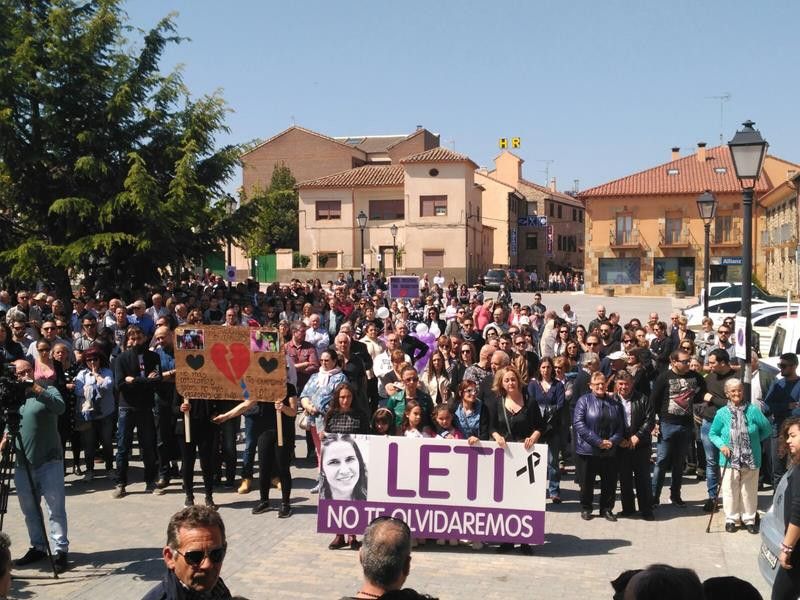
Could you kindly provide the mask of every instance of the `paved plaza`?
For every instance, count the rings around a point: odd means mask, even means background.
[[[443,547],[430,543],[413,551],[412,572],[406,585],[442,598],[546,598],[611,597],[610,581],[623,570],[660,562],[696,568],[701,578],[734,574],[751,582],[768,598],[768,590],[756,567],[760,538],[743,531],[725,534],[722,514],[715,515],[711,533],[704,533],[708,517],[700,508],[705,496],[705,482],[685,477],[683,496],[689,506],[683,509],[666,504],[657,509],[657,522],[620,519],[616,524],[597,518],[589,522],[581,521],[576,484],[568,478],[562,485],[563,505],[547,505],[546,542],[530,558],[519,554],[499,555],[491,547],[476,551],[467,546]],[[164,568],[161,553],[169,516],[182,507],[184,496],[177,481],[163,497],[145,494],[140,463],[134,463],[128,497],[117,501],[111,498],[112,482],[101,476],[87,484],[70,475],[67,479],[70,551],[70,569],[55,581],[43,567],[14,570],[13,598],[137,600],[161,578]],[[253,516],[249,510],[258,498],[257,490],[244,496],[222,488],[214,494],[227,528],[229,548],[222,574],[232,592],[252,599],[275,598],[335,598],[356,593],[361,577],[356,551],[326,549],[331,536],[316,533],[316,496],[308,494],[316,473],[305,465],[292,468],[295,488],[292,493],[293,517],[279,520],[276,512]],[[609,310],[621,310],[624,319],[654,310],[666,317],[672,308],[671,299],[616,298],[600,299],[577,294],[545,295],[544,303],[559,309],[565,301],[577,308],[581,322],[588,322],[598,301],[604,301]],[[21,556],[27,547],[27,536],[16,498],[12,496],[4,528],[13,539],[12,556]],[[769,491],[760,493],[760,509],[767,509],[771,498]],[[305,443],[298,443],[297,455],[305,457]],[[530,303],[528,295],[516,294],[514,299]],[[202,499],[198,472],[196,498]],[[280,492],[272,490],[276,506]]]

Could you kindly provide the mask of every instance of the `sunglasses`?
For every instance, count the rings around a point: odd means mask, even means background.
[[[686,365],[690,364],[691,360],[690,359],[687,359],[683,360],[677,360],[675,361],[676,363]]]
[[[471,349],[462,349],[461,352],[463,354],[470,354],[472,352]]]
[[[632,343],[633,340],[629,339],[623,339],[622,342],[625,343]]]
[[[196,550],[183,553],[176,549],[175,552],[183,557],[187,564],[194,567],[198,567],[206,557],[213,563],[218,564],[222,562],[226,554],[227,546],[223,544],[223,546],[211,550],[207,552],[202,550]]]
[[[402,380],[406,383],[416,382],[420,380],[419,379],[418,377],[414,377],[410,378],[405,378]]]
[[[718,335],[728,335],[731,333],[728,331],[717,331]]]
[[[595,346],[599,345],[599,342],[586,342],[586,345],[589,346]]]

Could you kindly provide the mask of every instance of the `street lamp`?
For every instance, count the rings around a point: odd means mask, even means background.
[[[744,238],[743,255],[742,307],[741,314],[745,319],[745,353],[747,358],[744,362],[744,402],[751,401],[751,363],[750,359],[752,343],[751,318],[752,278],[752,210],[755,185],[760,175],[768,144],[753,127],[754,123],[749,120],[743,123],[743,129],[736,132],[734,137],[728,144],[737,176],[743,189],[743,234]]]
[[[237,200],[230,193],[226,193],[223,201],[226,212],[229,217],[233,215],[237,207]],[[230,237],[228,237],[227,244],[227,254],[226,277],[227,275],[227,267],[232,266],[232,242]],[[228,281],[229,288],[232,288],[232,281]]]
[[[390,232],[392,236],[393,240],[393,275],[396,275],[396,270],[397,262],[396,258],[397,252],[396,238],[398,233],[398,228],[396,224],[392,224],[390,228]]]
[[[365,264],[363,260],[364,250],[364,231],[366,226],[367,220],[367,215],[361,210],[356,218],[358,225],[360,229],[360,251],[361,249],[360,258],[360,267],[362,275],[362,283],[365,278]]]
[[[713,193],[709,190],[707,190],[698,197],[696,202],[700,216],[704,224],[704,270],[703,317],[708,317],[709,298],[710,244],[710,226],[716,212],[717,200]]]

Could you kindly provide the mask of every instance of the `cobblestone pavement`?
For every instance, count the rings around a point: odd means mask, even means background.
[[[532,585],[540,598],[587,597],[591,592],[610,598],[610,581],[623,570],[658,562],[693,567],[702,578],[733,574],[752,582],[767,598],[768,590],[757,569],[759,538],[742,531],[732,534],[724,533],[722,515],[715,516],[711,534],[704,534],[707,517],[700,509],[706,484],[687,477],[683,485],[687,508],[664,505],[657,510],[657,522],[621,519],[616,524],[597,518],[588,522],[580,520],[576,486],[570,481],[563,483],[563,505],[548,505],[546,544],[535,548],[534,557],[496,554],[492,547],[477,551],[467,547],[440,547],[431,542],[413,551],[412,570],[407,585],[443,598],[492,598],[527,597]],[[161,553],[168,517],[182,506],[183,495],[178,484],[172,486],[164,497],[145,494],[143,482],[131,484],[126,499],[112,500],[110,482],[101,476],[87,484],[70,475],[68,481],[69,538],[71,542],[70,569],[55,581],[43,566],[15,570],[12,598],[137,600],[160,579],[164,569]],[[228,532],[229,548],[222,575],[233,592],[251,599],[276,598],[335,598],[355,593],[361,577],[357,554],[349,550],[328,551],[329,535],[315,534],[316,498],[308,493],[315,472],[307,468],[292,468],[296,486],[291,495],[295,513],[290,519],[278,520],[275,512],[252,516],[250,509],[257,498],[257,491],[243,497],[228,489],[214,493]],[[27,536],[16,498],[11,497],[5,528],[13,539],[12,556],[20,556],[27,547]],[[771,495],[765,491],[760,498],[761,508],[767,509]],[[142,470],[134,468],[131,481],[138,481]],[[306,452],[298,446],[301,457]]]

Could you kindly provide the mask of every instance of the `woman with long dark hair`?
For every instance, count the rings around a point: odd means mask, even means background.
[[[784,509],[783,519],[785,528],[779,558],[779,565],[774,582],[771,596],[772,600],[794,600],[800,596],[800,548],[796,548],[800,539],[800,472],[797,467],[800,462],[800,417],[789,417],[783,421],[778,439],[780,457],[788,457],[789,468],[776,489],[776,498],[784,491],[783,505]]]
[[[558,461],[560,442],[561,419],[565,404],[565,390],[562,382],[557,379],[553,359],[545,356],[541,361],[537,375],[528,385],[528,396],[538,404],[545,425],[541,443],[548,444],[548,493],[551,500],[554,504],[560,504],[560,473]]]

